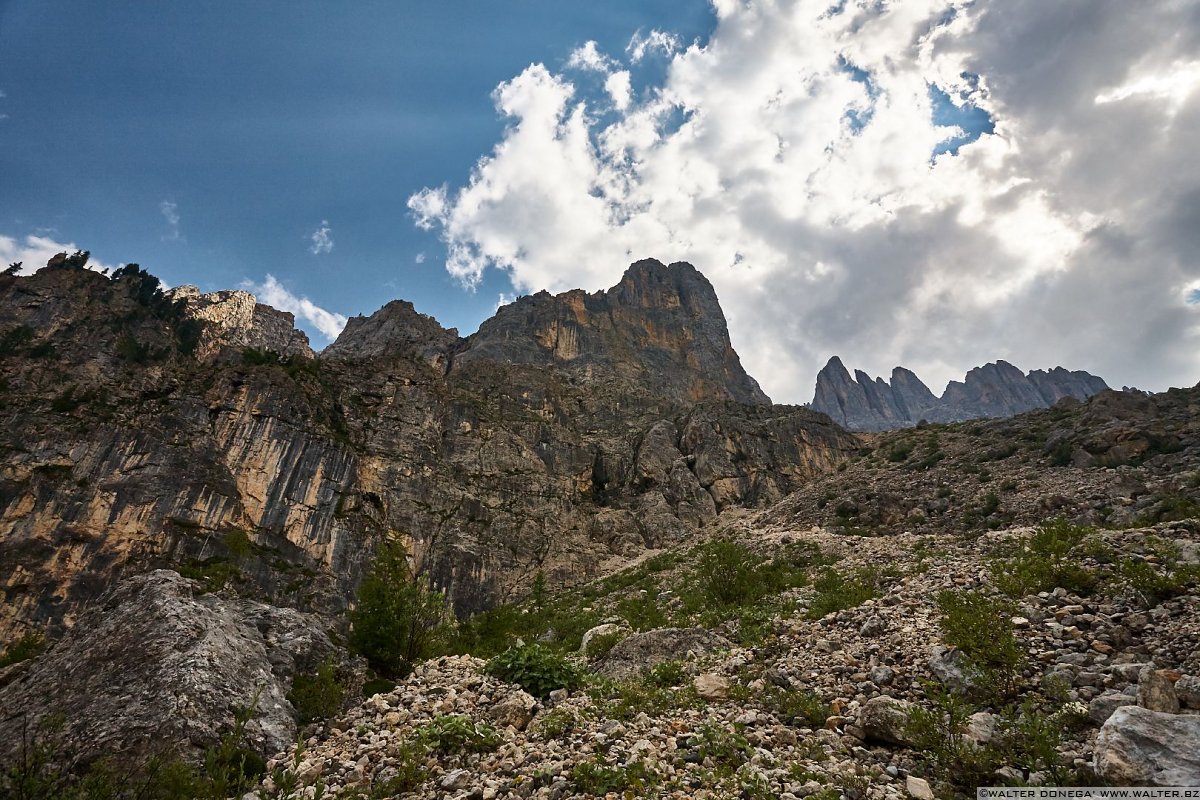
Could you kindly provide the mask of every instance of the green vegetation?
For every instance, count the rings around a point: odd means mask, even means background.
[[[921,754],[935,777],[961,790],[997,783],[996,770],[1002,766],[1014,767],[1027,773],[1041,773],[1050,786],[1094,784],[1095,778],[1076,775],[1059,754],[1058,749],[1067,730],[1080,725],[1085,716],[1070,707],[1054,708],[1031,700],[1005,707],[998,716],[995,736],[985,742],[973,741],[966,736],[968,719],[979,709],[961,696],[933,684],[925,684],[929,706],[914,709],[908,717],[908,732],[914,737],[914,749]]]
[[[7,645],[0,657],[0,668],[37,657],[47,647],[44,633],[40,631],[28,631]]]
[[[425,582],[411,575],[404,546],[395,542],[384,542],[379,548],[372,568],[359,587],[357,605],[350,613],[351,628],[350,645],[356,652],[365,657],[376,672],[385,677],[401,677],[408,674],[415,663],[432,652],[436,643],[447,631],[449,612],[443,595],[428,588]]]
[[[1026,656],[1015,637],[1011,621],[1014,611],[1007,600],[988,596],[976,591],[947,591],[938,594],[937,600],[944,643],[958,647],[966,658],[973,678],[981,689],[995,696],[1008,697],[1014,692]]]
[[[502,737],[489,724],[473,721],[466,715],[439,715],[414,731],[415,739],[429,751],[443,756],[467,753],[482,753],[494,751],[502,741]]]
[[[300,722],[306,724],[331,717],[340,710],[346,695],[346,688],[338,679],[336,666],[331,659],[327,659],[312,673],[298,673],[293,677],[292,686],[287,698],[295,708]]]
[[[583,676],[582,670],[559,653],[537,644],[526,644],[513,647],[491,659],[487,664],[488,673],[509,682],[518,684],[532,695],[545,699],[553,690],[578,688],[582,684]]]
[[[1096,531],[1091,527],[1074,525],[1061,517],[1039,525],[1031,537],[996,547],[989,561],[989,568],[993,582],[1004,593],[1015,598],[1063,587],[1078,594],[1090,594],[1096,586],[1096,575],[1077,562],[1070,554]]]
[[[818,619],[834,612],[855,607],[880,595],[884,576],[878,569],[863,567],[849,573],[844,573],[832,568],[825,569],[812,583],[816,594],[809,608],[807,616],[811,619]]]
[[[581,794],[600,797],[613,793],[628,797],[646,796],[649,790],[658,783],[658,776],[649,770],[643,762],[635,761],[625,766],[606,764],[599,755],[590,760],[577,764],[570,774],[570,780],[575,789]]]

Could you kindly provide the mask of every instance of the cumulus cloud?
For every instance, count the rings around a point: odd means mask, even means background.
[[[21,262],[23,266],[19,274],[28,275],[43,267],[51,257],[59,253],[66,253],[70,254],[83,249],[72,242],[63,243],[45,235],[27,235],[23,238],[0,235],[0,269],[14,263]],[[96,271],[111,269],[111,266],[90,257],[87,267]]]
[[[1196,19],[1179,4],[1130,5],[1116,0],[911,0],[905,3],[813,0],[713,0],[717,25],[709,41],[674,53],[664,81],[620,105],[612,91],[594,97],[572,79],[536,63],[497,88],[493,100],[509,124],[493,150],[479,161],[463,185],[426,188],[408,200],[418,226],[438,231],[447,249],[446,269],[466,285],[477,285],[488,268],[506,271],[516,292],[607,287],[638,257],[692,261],[715,283],[743,362],[777,401],[809,400],[816,371],[831,354],[880,375],[899,363],[914,369],[937,390],[972,366],[1002,357],[1028,369],[1058,364],[1095,371],[1113,383],[1158,388],[1200,379],[1200,309],[1181,290],[1200,276],[1200,163],[1192,154],[1200,129],[1200,99],[1192,60],[1200,37]],[[985,132],[946,123],[948,105],[989,119]],[[634,38],[627,55],[631,63],[645,56]],[[621,65],[600,61],[606,75],[619,74]]]
[[[280,310],[291,312],[299,319],[308,323],[329,341],[335,339],[347,323],[347,317],[327,310],[318,306],[305,297],[295,295],[285,287],[271,274],[266,274],[264,282],[258,283],[248,280],[242,281],[242,288],[256,295],[259,301]]]
[[[593,40],[589,40],[583,45],[575,49],[569,56],[566,66],[569,69],[606,73],[618,62],[600,51],[597,42]]]
[[[159,210],[167,224],[169,232],[162,237],[165,241],[174,241],[181,240],[180,225],[181,220],[176,202],[164,200],[159,204]]]
[[[327,220],[322,220],[320,225],[309,237],[311,244],[309,249],[312,254],[317,255],[326,254],[332,251],[334,244],[332,236],[332,230]]]

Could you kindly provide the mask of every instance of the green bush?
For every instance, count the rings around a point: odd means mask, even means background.
[[[491,659],[487,664],[486,672],[506,681],[517,684],[534,696],[546,699],[552,691],[559,689],[576,689],[582,684],[583,672],[565,657],[538,644],[525,644],[513,647]]]
[[[816,594],[809,608],[807,616],[811,619],[819,619],[830,613],[855,607],[870,599],[877,597],[881,588],[882,576],[879,571],[871,568],[861,568],[847,575],[833,568],[827,568],[812,582]]]
[[[588,643],[585,655],[589,661],[597,660],[606,655],[616,644],[628,637],[628,633],[625,630],[617,630],[612,632],[594,636]]]
[[[695,570],[697,585],[708,602],[723,607],[742,605],[757,599],[761,592],[756,576],[756,568],[761,560],[742,545],[729,539],[718,539],[703,546],[700,551]]]
[[[597,756],[592,760],[579,763],[571,771],[570,780],[577,792],[586,796],[602,797],[611,793],[616,793],[623,796],[645,796],[658,781],[657,775],[650,771],[642,761],[635,761],[625,766],[607,765]]]
[[[1040,524],[1028,539],[1016,541],[997,547],[990,558],[989,569],[993,582],[1005,594],[1017,598],[1061,587],[1080,594],[1090,594],[1095,588],[1097,579],[1095,574],[1081,565],[1071,552],[1095,532],[1094,528],[1072,524],[1062,517]]]
[[[322,663],[314,673],[298,673],[293,677],[292,686],[287,697],[295,709],[301,723],[305,724],[334,716],[340,710],[346,694],[345,686],[338,680],[336,667],[331,659]]]
[[[771,687],[762,693],[761,700],[764,707],[785,723],[795,725],[803,724],[813,728],[819,728],[824,725],[829,715],[829,705],[813,692],[775,687]]]
[[[417,741],[431,752],[441,755],[452,755],[471,752],[482,753],[494,751],[502,741],[502,737],[491,726],[481,722],[475,722],[465,715],[439,715],[428,723],[417,728],[414,733]]]
[[[982,689],[1004,696],[1011,695],[1026,655],[1014,636],[1011,620],[1014,611],[1008,602],[973,591],[947,591],[939,592],[937,600],[944,643],[960,648]]]
[[[359,587],[357,604],[350,614],[351,627],[350,646],[365,658],[376,672],[386,677],[401,677],[408,674],[416,662],[430,654],[437,639],[446,633],[449,612],[443,595],[428,588],[423,581],[413,577],[409,570],[406,551],[398,542],[384,542],[380,547],[372,568]]]

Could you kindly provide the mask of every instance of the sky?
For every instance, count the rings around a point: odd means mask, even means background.
[[[89,249],[99,267],[137,261],[170,285],[250,289],[264,302],[292,311],[319,350],[351,316],[370,313],[397,296],[467,335],[501,303],[534,291],[609,288],[634,259],[689,260],[713,281],[744,364],[776,402],[808,402],[817,371],[831,355],[875,375],[902,363],[937,391],[971,367],[1003,358],[1025,369],[1065,366],[1149,390],[1194,385],[1200,377],[1200,11],[1198,0],[792,0],[647,0],[400,3],[337,2],[179,3],[0,0],[0,260],[34,267],[59,250]]]

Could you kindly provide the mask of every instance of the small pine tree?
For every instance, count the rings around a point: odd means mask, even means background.
[[[408,565],[407,554],[403,546],[396,542],[384,542],[379,549],[373,567],[360,586],[356,606],[350,615],[352,626],[350,642],[355,651],[364,656],[375,671],[382,675],[395,678],[407,675],[417,661],[429,654],[434,643],[444,631],[448,622],[448,612],[444,595],[429,588],[426,582],[412,575]]]

